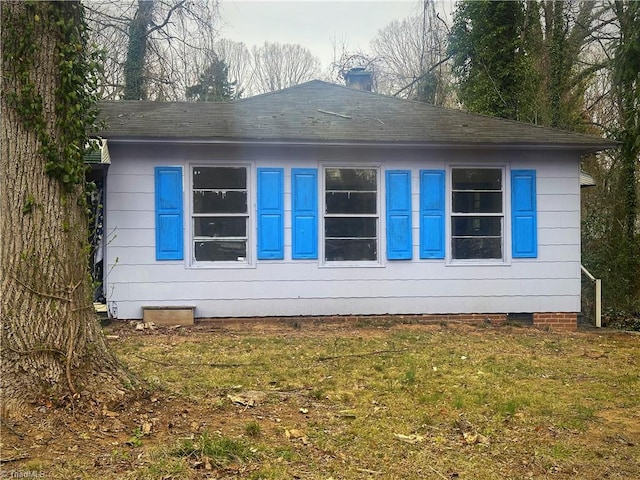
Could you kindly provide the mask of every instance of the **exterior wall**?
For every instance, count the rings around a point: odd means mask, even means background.
[[[580,309],[580,224],[579,157],[576,152],[529,150],[510,151],[392,148],[300,147],[252,147],[178,144],[164,145],[121,143],[110,140],[111,162],[107,181],[105,293],[112,317],[127,319],[142,318],[142,306],[194,305],[196,317],[261,317],[270,316],[380,314],[457,314],[527,312],[567,312],[575,315]],[[247,265],[216,267],[193,266],[190,261],[189,168],[195,162],[245,163],[251,166],[249,190],[255,192],[257,167],[279,167],[285,170],[285,260],[255,260],[256,196],[251,197],[250,259]],[[345,166],[380,166],[379,266],[327,265],[321,260],[291,260],[291,168],[317,168],[321,178],[323,164]],[[505,166],[504,262],[451,262],[449,232],[450,194],[447,188],[446,259],[423,260],[419,259],[419,169],[444,169],[449,179],[451,165],[458,166]],[[184,167],[185,261],[155,261],[154,170],[155,166],[180,166]],[[384,172],[388,169],[412,170],[413,260],[387,260],[385,251]],[[509,169],[535,169],[537,175],[538,258],[511,259]],[[319,209],[319,229],[322,239],[322,213]],[[323,192],[319,188],[320,210]]]

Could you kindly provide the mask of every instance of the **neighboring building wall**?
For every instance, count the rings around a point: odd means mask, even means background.
[[[497,314],[513,312],[567,312],[572,319],[580,309],[580,227],[579,156],[576,152],[525,151],[431,150],[371,148],[251,147],[204,145],[135,145],[110,141],[112,164],[108,173],[106,228],[107,243],[105,292],[111,316],[125,319],[142,318],[142,306],[194,305],[196,317],[229,317],[372,314]],[[323,165],[342,166],[379,166],[379,265],[327,265],[321,260],[291,260],[291,168],[317,168],[320,185]],[[446,259],[420,260],[419,173],[420,169],[443,169],[449,181],[451,166],[496,166],[505,168],[504,262],[484,262],[456,263],[451,261],[449,216],[452,202],[447,198]],[[210,162],[249,164],[250,227],[249,231],[250,257],[247,265],[204,267],[191,265],[190,166]],[[158,166],[182,166],[184,174],[185,260],[157,260],[155,252],[154,169]],[[258,167],[284,168],[284,260],[256,260],[256,171]],[[385,209],[384,174],[386,170],[411,170],[413,246],[412,260],[387,260],[385,238]],[[538,258],[511,258],[511,234],[509,169],[535,169],[537,178]],[[322,239],[322,187],[318,191],[319,235]],[[534,323],[547,322],[540,316],[534,318]]]

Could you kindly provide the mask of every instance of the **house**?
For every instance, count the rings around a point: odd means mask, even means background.
[[[580,307],[580,156],[615,146],[606,139],[456,111],[313,80],[284,90],[232,102],[216,103],[163,103],[120,101],[100,104],[106,127],[99,135],[108,140],[110,159],[106,181],[104,293],[111,316],[124,319],[142,319],[144,308],[188,306],[198,318],[402,314],[450,320],[526,318],[536,324],[573,330]]]

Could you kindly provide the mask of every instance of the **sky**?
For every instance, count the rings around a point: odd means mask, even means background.
[[[370,41],[374,38],[379,30],[395,19],[400,20],[420,13],[422,1],[416,0],[292,0],[284,1],[262,0],[220,0],[221,37],[243,42],[249,47],[262,45],[265,41],[270,42],[299,44],[307,48],[320,59],[323,70],[328,68],[334,57],[334,43],[337,47],[338,57],[344,43],[349,51],[368,50]]]

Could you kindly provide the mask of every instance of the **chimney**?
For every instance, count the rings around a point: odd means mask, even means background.
[[[372,72],[367,70],[363,67],[354,67],[349,70],[345,75],[346,85],[351,88],[366,91],[372,91]]]

